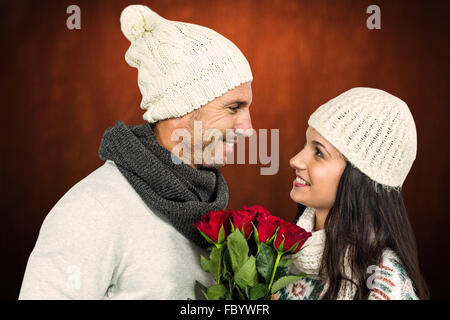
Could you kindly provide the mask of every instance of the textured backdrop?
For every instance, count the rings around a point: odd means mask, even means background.
[[[398,96],[408,103],[416,122],[418,133],[418,155],[404,186],[406,204],[417,238],[422,269],[434,298],[449,298],[448,288],[450,283],[446,274],[449,262],[449,212],[447,202],[450,189],[448,104],[449,98],[449,47],[450,29],[447,15],[450,8],[447,1],[376,1],[381,9],[381,30],[367,30],[366,25],[366,9],[373,1],[343,1],[245,0],[211,1],[160,0],[156,1],[141,1],[166,18],[203,25],[212,28],[232,40],[248,58],[254,74],[252,116],[254,128],[280,129],[280,168],[276,175],[261,177],[259,165],[234,165],[222,169],[230,188],[230,209],[257,203],[265,206],[275,214],[293,220],[296,207],[288,195],[295,175],[288,165],[289,159],[300,150],[304,143],[308,117],[318,106],[349,88],[357,86],[377,87]],[[47,213],[68,189],[102,164],[97,154],[103,131],[121,119],[127,124],[142,124],[142,111],[139,107],[141,97],[137,85],[137,71],[126,64],[124,55],[129,43],[120,31],[119,17],[122,9],[133,1],[12,1],[2,1],[0,15],[2,76],[1,90],[2,94],[1,185],[1,242],[3,257],[1,265],[0,298],[17,299],[27,260],[37,238],[40,226]],[[67,30],[66,25],[66,7],[76,3],[81,9],[81,30]]]

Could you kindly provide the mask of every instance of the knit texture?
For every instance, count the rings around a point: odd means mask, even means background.
[[[121,172],[148,206],[166,216],[176,229],[193,242],[203,248],[209,247],[207,243],[194,226],[194,222],[200,220],[202,216],[210,211],[224,210],[228,202],[228,188],[225,180],[221,173],[215,168],[195,169],[183,163],[174,164],[171,152],[160,145],[157,140],[149,123],[136,126],[126,126],[122,121],[118,121],[115,126],[107,129],[104,134],[99,149],[99,157],[104,161],[113,160]]]
[[[138,84],[142,94],[141,109],[146,110],[143,116],[144,120],[153,123],[165,119],[179,117],[197,109],[237,86],[253,80],[251,70],[248,62],[242,53],[232,42],[213,30],[198,25],[167,20],[157,14],[147,7],[142,5],[130,5],[123,10],[120,18],[122,31],[131,44],[125,55],[125,59],[129,65],[138,69]]]
[[[317,109],[309,118],[308,124],[316,130],[347,158],[350,162],[375,182],[386,189],[400,189],[416,157],[417,147],[417,135],[414,120],[406,103],[394,96],[382,90],[370,88],[353,88],[332,99]]]
[[[326,240],[325,230],[314,231],[315,219],[315,211],[312,207],[307,207],[304,212],[297,221],[297,225],[312,233],[312,236],[306,241],[302,250],[293,256],[294,260],[291,269],[294,273],[305,272],[310,279],[319,280],[323,280],[319,274],[322,260],[323,252]],[[356,287],[350,282],[346,281],[344,285],[341,286],[338,296],[341,299],[350,299],[356,294]],[[347,256],[346,255],[344,270],[346,277],[351,278],[351,269],[348,263]],[[328,288],[328,282],[324,281],[321,286],[323,286],[321,292],[324,293]]]
[[[202,269],[200,263],[200,256],[208,253],[182,235],[170,222],[165,215],[150,209],[111,160],[107,160],[104,164],[77,183],[59,200],[47,215],[39,231],[39,236],[28,260],[20,292],[19,299],[68,299],[141,300],[170,299],[183,300],[196,298],[195,280],[209,287],[215,283],[213,277]]]
[[[328,283],[327,279],[323,279],[319,274],[325,242],[325,236],[324,229],[317,231],[313,231],[315,220],[315,212],[313,208],[307,207],[296,223],[307,231],[312,232],[312,236],[306,241],[302,250],[298,253],[292,256],[294,260],[290,268],[290,272],[296,274],[303,272],[307,274],[307,277],[284,288],[279,291],[279,299],[284,300],[317,300],[322,298],[328,288]],[[411,281],[407,275],[397,255],[391,249],[384,249],[382,256],[382,260],[374,274],[371,283],[371,290],[369,295],[369,299],[383,299],[387,300],[394,299],[406,300],[419,299],[416,295]],[[347,280],[340,288],[338,295],[338,300],[350,300],[354,298],[357,289],[355,285]],[[351,278],[351,269],[348,262],[347,256],[344,268],[345,276]]]
[[[418,300],[411,281],[406,274],[403,267],[399,262],[398,257],[391,251],[389,250],[383,253],[382,261],[378,266],[380,272],[373,278],[372,287],[368,299],[371,300]],[[326,287],[323,280],[307,277],[284,288],[279,291],[279,300],[317,300],[321,299],[326,290]],[[353,296],[339,296],[338,299],[343,300],[348,300],[353,299]]]
[[[305,272],[309,277],[317,279],[319,278],[319,271],[322,258],[322,254],[326,239],[325,230],[314,231],[314,218],[315,214],[313,208],[307,207],[298,220],[296,224],[307,231],[312,233],[311,237],[307,239],[300,252],[293,255],[294,259],[293,263],[301,272]]]

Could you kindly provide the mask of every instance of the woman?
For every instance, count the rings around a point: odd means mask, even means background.
[[[416,157],[417,138],[414,120],[406,104],[399,99],[381,90],[368,88],[354,88],[342,94],[323,105],[311,115],[306,133],[306,143],[303,149],[290,160],[290,166],[295,170],[296,176],[290,195],[292,199],[305,209],[296,223],[314,234],[304,245],[304,249],[295,255],[291,268],[292,273],[306,272],[307,277],[280,290],[274,299],[429,299],[429,292],[420,271],[414,235],[408,218],[401,191],[401,187]]]

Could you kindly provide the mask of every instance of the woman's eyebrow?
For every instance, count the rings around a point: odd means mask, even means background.
[[[323,147],[330,157],[331,157],[331,154],[330,153],[324,145],[317,141],[313,140],[312,143],[312,144],[318,146],[316,145]]]

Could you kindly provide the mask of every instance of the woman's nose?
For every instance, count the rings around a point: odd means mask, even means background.
[[[301,151],[289,160],[289,163],[292,169],[297,170],[305,169],[306,167],[302,157],[302,153]]]

